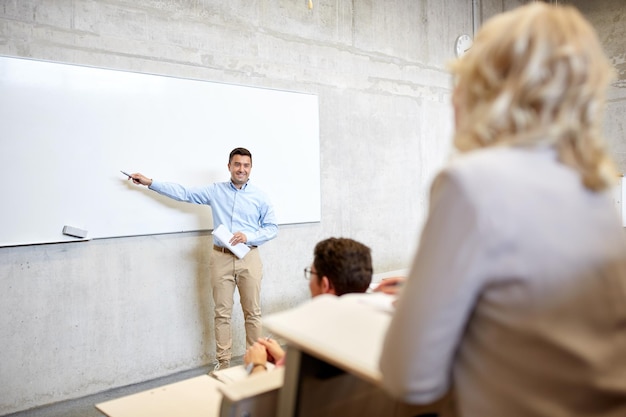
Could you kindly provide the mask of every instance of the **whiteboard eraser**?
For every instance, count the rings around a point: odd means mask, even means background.
[[[69,226],[68,227],[67,225],[63,227],[63,231],[62,232],[63,234],[79,238],[86,238],[87,234],[87,231],[75,227]]]

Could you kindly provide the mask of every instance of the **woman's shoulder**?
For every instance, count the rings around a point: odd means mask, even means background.
[[[562,164],[558,163],[555,150],[548,148],[527,148],[504,146],[480,149],[457,155],[450,162],[444,169],[449,175],[475,178],[501,176],[507,177],[512,176],[525,176],[532,175],[533,170],[550,170],[563,168]]]
[[[575,173],[557,161],[555,152],[547,148],[530,148],[508,147],[503,146],[480,149],[458,155],[441,171],[440,176],[456,184],[469,195],[479,196],[487,194],[494,195],[505,193],[510,194],[511,189],[529,189],[538,183],[548,186],[554,182],[561,183],[564,174],[574,180]]]
[[[466,169],[479,167],[496,168],[500,167],[502,168],[513,167],[530,163],[535,163],[539,161],[544,161],[548,163],[553,163],[557,162],[557,155],[555,149],[548,147],[525,147],[503,146],[495,146],[475,150],[459,154],[451,160],[450,166]]]

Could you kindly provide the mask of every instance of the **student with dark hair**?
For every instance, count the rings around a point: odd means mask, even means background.
[[[350,293],[365,293],[371,282],[373,271],[370,248],[354,240],[346,238],[336,238],[332,237],[319,242],[314,249],[314,257],[312,265],[304,269],[305,278],[309,280],[309,287],[312,297],[324,294],[333,294],[339,296]],[[284,360],[285,352],[274,339],[259,338],[257,342],[248,348],[244,356],[245,363],[251,373],[266,371],[268,360],[280,366]]]

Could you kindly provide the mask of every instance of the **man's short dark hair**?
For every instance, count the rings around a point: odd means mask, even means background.
[[[252,161],[252,156],[250,151],[245,148],[239,147],[234,149],[230,152],[229,159],[229,164],[232,160],[232,159],[235,155],[239,155],[246,156],[250,157],[251,163]]]
[[[316,270],[317,276],[315,279],[320,279],[326,275],[337,296],[349,293],[362,293],[367,290],[371,282],[373,271],[370,248],[352,239],[346,238],[336,238],[332,237],[322,241],[317,244],[314,250],[314,259],[313,264]]]

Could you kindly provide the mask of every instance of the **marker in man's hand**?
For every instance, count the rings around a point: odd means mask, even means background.
[[[120,172],[128,177],[128,179],[133,179],[130,174],[129,174],[124,171],[120,171]]]

